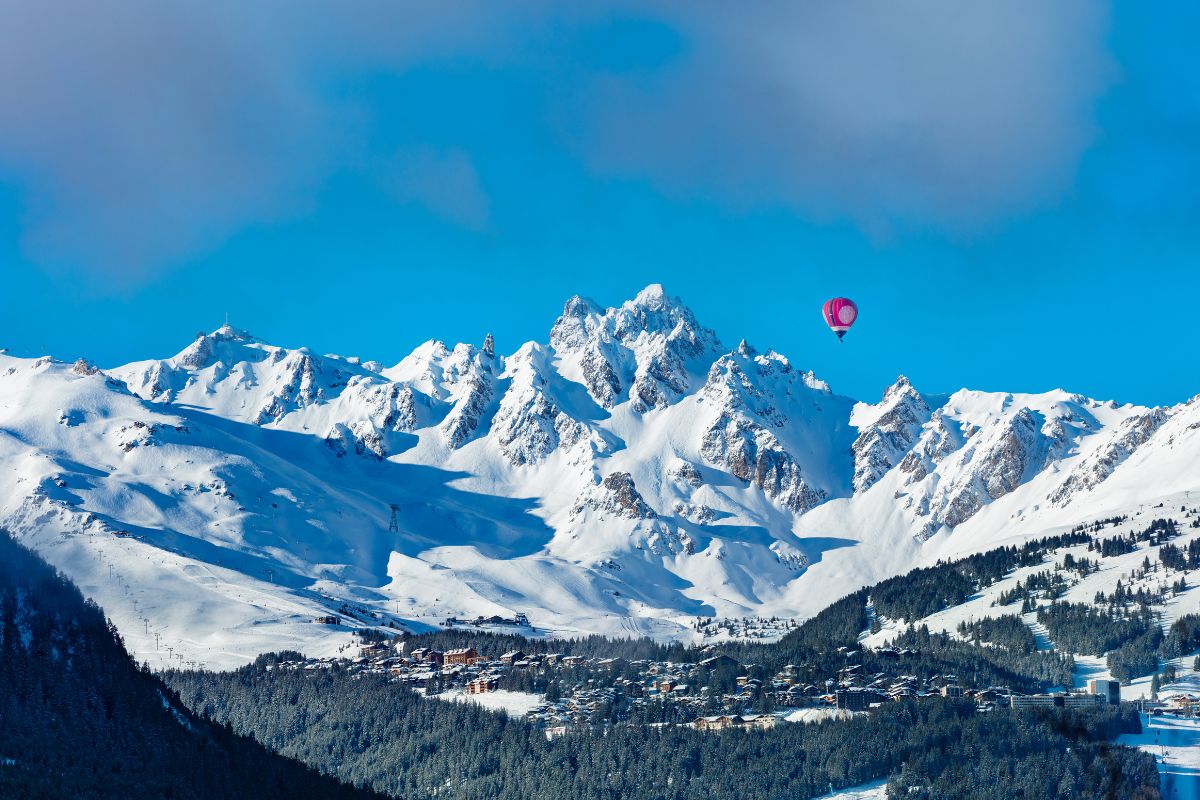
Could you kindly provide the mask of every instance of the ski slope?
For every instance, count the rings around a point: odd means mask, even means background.
[[[1122,735],[1117,742],[1121,744],[1134,746],[1154,755],[1162,780],[1161,789],[1164,800],[1200,800],[1200,720],[1166,716],[1143,716],[1143,733],[1135,735]]]
[[[816,800],[886,800],[886,781],[877,781],[825,795]]]

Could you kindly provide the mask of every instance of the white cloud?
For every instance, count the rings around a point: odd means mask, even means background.
[[[1069,187],[1078,161],[1094,135],[1094,106],[1112,72],[1105,50],[1107,16],[1103,6],[1081,0],[964,3],[953,0],[634,4],[619,0],[580,7],[535,0],[501,4],[470,0],[434,4],[269,2],[246,6],[169,0],[148,4],[16,0],[5,7],[0,28],[0,167],[25,190],[25,250],[40,264],[78,266],[117,282],[135,283],[218,244],[246,225],[305,212],[323,178],[347,164],[384,174],[396,199],[421,204],[445,220],[478,231],[490,225],[489,202],[471,154],[452,142],[420,142],[393,162],[362,164],[370,125],[322,95],[330,82],[355,73],[398,72],[447,55],[487,65],[512,65],[545,96],[546,126],[574,120],[577,153],[601,175],[647,176],[665,191],[750,206],[785,205],[817,219],[848,217],[871,229],[899,224],[969,229],[1058,199]],[[604,71],[603,61],[573,62],[570,33],[614,18],[653,15],[681,32],[682,53],[646,69]]]
[[[965,3],[954,0],[845,0],[835,3],[772,0],[752,3],[664,3],[663,11],[692,41],[688,55],[650,84],[615,79],[604,84],[585,149],[597,171],[650,176],[664,189],[690,195],[699,193],[743,204],[781,204],[815,217],[849,217],[872,229],[897,224],[972,229],[1004,216],[1055,202],[1071,185],[1079,161],[1096,134],[1095,105],[1116,72],[1105,49],[1108,15],[1102,4],[1080,0],[1046,3],[1035,0]]]
[[[419,203],[436,216],[471,230],[482,231],[488,227],[490,220],[489,200],[481,185],[477,171],[469,155],[458,149],[441,150],[425,147],[401,152],[397,156],[390,184],[392,194],[401,201]]]

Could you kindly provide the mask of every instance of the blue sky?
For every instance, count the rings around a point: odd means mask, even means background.
[[[901,372],[929,393],[968,387],[1033,392],[1061,387],[1106,399],[1173,404],[1200,392],[1193,307],[1200,292],[1200,80],[1188,35],[1199,12],[1183,3],[1136,9],[1089,2],[960,4],[949,1],[751,4],[595,3],[582,10],[529,0],[510,4],[446,3],[433,12],[416,5],[362,3],[352,15],[316,2],[235,12],[179,1],[144,9],[15,3],[0,37],[0,346],[20,355],[86,356],[104,365],[171,354],[225,318],[272,342],[395,362],[425,338],[479,342],[489,330],[506,353],[528,339],[543,340],[566,298],[578,292],[612,306],[654,281],[680,297],[731,347],[744,337],[761,350],[771,346],[849,395],[873,399]],[[862,317],[841,347],[820,322],[820,305],[835,293],[856,299]]]

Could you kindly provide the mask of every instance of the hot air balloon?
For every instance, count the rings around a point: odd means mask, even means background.
[[[842,297],[836,297],[826,301],[823,307],[823,315],[827,324],[836,334],[840,341],[857,319],[858,311],[856,304],[850,299]]]

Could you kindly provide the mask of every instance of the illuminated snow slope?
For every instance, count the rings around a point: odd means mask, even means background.
[[[1200,489],[1200,401],[1161,410],[1099,402],[1060,391],[1031,395],[963,391],[928,397],[901,378],[877,403],[855,403],[776,352],[724,346],[677,300],[653,285],[619,308],[604,309],[579,296],[568,301],[545,343],[527,343],[505,357],[488,340],[476,346],[428,341],[395,366],[272,346],[227,326],[197,338],[176,356],[108,369],[0,355],[0,523],[42,553],[106,608],[139,656],[159,665],[174,657],[218,666],[242,663],[262,650],[292,647],[318,654],[337,651],[354,625],[389,622],[420,629],[452,616],[526,614],[539,632],[687,637],[693,616],[808,615],[849,590],[947,555],[981,550]],[[332,613],[345,625],[315,625],[313,618]]]
[[[1154,717],[1142,716],[1143,730],[1142,734],[1121,736],[1118,741],[1122,744],[1136,747],[1154,755],[1162,780],[1162,797],[1174,800],[1200,800],[1200,720],[1168,716]]]

